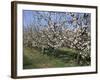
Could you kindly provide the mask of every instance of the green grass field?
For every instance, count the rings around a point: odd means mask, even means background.
[[[66,48],[62,48],[58,49],[55,53],[57,54],[55,58],[55,56],[50,56],[46,54],[42,54],[41,51],[38,50],[33,48],[32,49],[28,48],[24,48],[23,61],[23,69],[27,69],[42,68],[46,68],[61,67],[72,67],[79,66],[78,64],[77,66],[75,59],[73,55],[77,52],[77,51],[70,49]]]

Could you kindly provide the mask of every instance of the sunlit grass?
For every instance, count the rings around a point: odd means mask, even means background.
[[[32,49],[28,48],[24,48],[23,59],[23,68],[26,69],[42,68],[46,68],[59,67],[70,67],[77,66],[77,64],[76,64],[74,59],[72,59],[70,55],[67,54],[75,53],[75,51],[71,50],[66,48],[57,50],[56,53],[56,54],[60,53],[61,54],[65,54],[65,52],[68,56],[63,58],[63,57],[60,56],[62,55],[56,56],[58,57],[53,56],[49,56],[46,54],[42,54],[40,51],[33,48]]]

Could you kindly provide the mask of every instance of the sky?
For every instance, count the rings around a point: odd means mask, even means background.
[[[23,22],[24,26],[26,26],[32,23],[33,21],[33,11],[25,10],[23,12]]]
[[[87,21],[90,22],[92,21],[90,21],[91,14],[89,13],[75,13],[73,11],[72,15],[68,15],[71,13],[69,12],[52,12],[51,11],[52,15],[51,17],[53,18],[51,18],[53,22],[55,22],[59,21],[60,17],[61,16],[62,16],[61,20],[64,20],[65,19],[67,23],[66,26],[70,26],[71,27],[76,25],[78,24],[74,23],[72,25],[72,21],[73,17],[72,19],[73,14],[76,16],[74,17],[78,17],[78,21],[77,19],[79,25],[80,23],[81,25],[86,23]],[[48,16],[50,12],[46,11],[41,11],[27,10],[23,10],[23,24],[25,28],[27,26],[33,24],[37,25],[40,24],[44,26],[46,26],[47,22],[43,19],[40,20],[42,21],[38,21],[38,19],[36,19],[40,16],[41,13],[44,17],[45,16],[47,15]],[[90,17],[89,17],[85,19],[81,18],[85,15],[83,14],[88,14]],[[40,13],[40,14],[36,14],[39,13]]]

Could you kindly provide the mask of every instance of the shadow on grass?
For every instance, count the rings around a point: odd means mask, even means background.
[[[77,55],[78,52],[74,50],[66,48],[65,50],[61,49],[57,49],[51,52],[53,53],[50,53],[49,51],[46,53],[44,53],[50,56],[53,56],[62,60],[66,62],[67,61],[69,61],[74,59],[78,56]]]
[[[23,60],[23,69],[28,69],[41,68],[45,68],[60,67],[69,67],[80,66],[78,65],[77,65],[75,61],[75,57],[77,53],[75,50],[64,48],[66,49],[58,49],[50,53],[49,51],[44,54],[43,53],[42,54],[40,50],[32,48],[33,49],[27,48],[24,49]]]

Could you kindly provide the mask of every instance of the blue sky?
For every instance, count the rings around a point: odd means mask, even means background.
[[[27,10],[23,10],[23,23],[24,27],[32,24],[39,24],[39,23],[43,25],[46,25],[46,21],[42,19],[41,18],[41,22],[38,22],[37,19],[38,16],[40,16],[35,13],[38,12],[44,15],[45,17],[45,12],[47,14],[50,12],[46,11],[39,11]],[[61,20],[66,19],[67,23],[67,26],[72,26],[77,24],[72,24],[74,25],[71,24],[72,16],[71,16],[67,14],[67,15],[65,14],[68,13],[69,13],[71,12],[56,12],[55,11],[56,15],[52,15],[52,19],[53,21],[57,21],[58,18],[59,20],[59,16],[63,14],[67,16],[61,16],[63,17],[61,18],[64,18]],[[82,18],[81,20],[81,18],[84,14],[85,13],[75,13],[73,11],[73,15],[74,14],[77,16],[78,16],[79,19],[80,17],[79,21],[80,19],[81,21],[78,22],[82,22]],[[88,14],[90,15],[91,14],[87,13]],[[53,13],[52,11],[51,13]],[[89,20],[90,22],[90,19]],[[85,21],[85,20],[84,19],[84,21]]]
[[[29,10],[31,11],[27,10],[24,10],[23,13],[23,22],[24,26],[26,26],[32,23],[33,21],[33,11]]]
[[[24,26],[26,26],[32,24],[34,20],[33,19],[34,15],[35,17],[34,12],[35,12],[37,11],[27,10],[23,10],[23,22]],[[71,17],[70,16],[66,16],[68,20],[71,20]],[[59,16],[59,14],[58,14],[58,18]],[[43,11],[38,11],[41,12]],[[58,12],[57,13],[61,13],[59,12]]]

